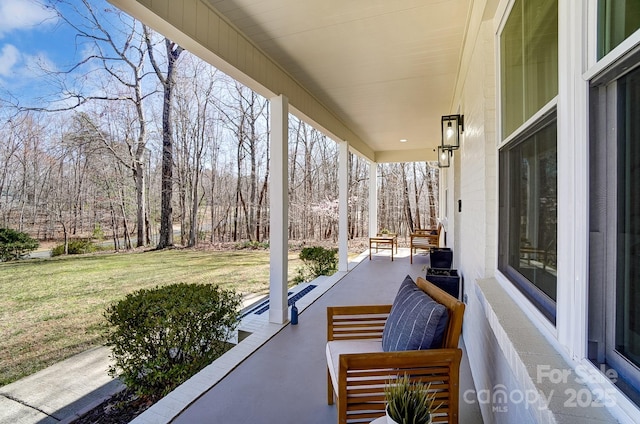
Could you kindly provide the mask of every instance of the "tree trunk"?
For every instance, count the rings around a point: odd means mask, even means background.
[[[415,223],[418,228],[422,228],[421,222],[420,211],[419,195],[418,180],[416,170],[416,165],[415,161],[412,165],[413,172],[414,194],[414,198],[416,211],[415,216]]]
[[[189,237],[188,246],[192,247],[196,246],[198,238],[197,239],[198,227],[198,209],[199,203],[198,188],[200,175],[201,161],[201,148],[196,155],[195,162],[194,179],[192,185],[192,202]]]
[[[63,229],[64,245],[64,255],[68,255],[69,251],[68,240],[68,233],[67,228],[64,221],[61,219],[60,218],[60,222]]]
[[[173,180],[173,151],[171,117],[171,90],[165,86],[162,123],[163,121],[162,164],[161,189],[161,212],[159,242],[157,248],[162,249],[173,245],[173,227],[172,198],[173,192],[172,188]]]
[[[403,187],[403,208],[405,212],[405,216],[407,224],[408,229],[411,234],[414,230],[414,224],[410,205],[409,196],[409,191],[408,184],[406,176],[405,165],[403,162],[401,165],[401,175]]]
[[[124,188],[121,188],[120,193],[120,207],[122,215],[123,225],[123,233],[124,247],[128,250],[132,248],[132,245],[130,237],[126,212],[125,203],[126,196],[124,192]]]
[[[433,187],[437,186],[436,184],[435,173],[438,170],[432,170],[430,166],[427,163],[427,188],[429,195],[428,197],[429,201],[429,208],[430,214],[429,218],[431,228],[436,227],[437,223],[437,215],[438,213],[436,205],[436,201],[437,197]]]
[[[134,178],[136,190],[136,199],[137,209],[136,213],[137,233],[136,247],[141,247],[145,245],[146,235],[146,224],[145,220],[146,210],[145,185],[145,176],[143,166],[140,161],[135,161]]]
[[[172,211],[173,183],[173,146],[172,123],[171,117],[172,113],[172,95],[175,84],[175,78],[174,73],[177,60],[183,49],[165,37],[165,44],[167,56],[167,76],[163,78],[153,58],[153,49],[149,37],[147,37],[148,49],[150,57],[160,81],[163,83],[164,93],[162,125],[163,126],[162,149],[161,201],[161,212],[159,241],[156,248],[161,249],[173,246],[173,215]]]

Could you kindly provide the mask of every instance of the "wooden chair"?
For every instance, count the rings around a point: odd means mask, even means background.
[[[334,367],[335,386],[331,374],[332,370],[328,370],[328,404],[334,404],[334,392],[337,402],[338,424],[368,422],[385,414],[384,386],[391,380],[406,373],[413,380],[419,380],[431,384],[430,388],[436,396],[435,405],[440,405],[433,417],[432,423],[458,423],[459,389],[459,373],[462,351],[458,347],[465,305],[420,276],[415,283],[432,298],[446,307],[449,315],[442,348],[437,349],[383,352],[381,340],[384,326],[392,305],[356,306],[327,307],[328,329],[327,355],[340,350],[344,352],[327,364]]]
[[[439,224],[436,229],[416,229],[410,236],[410,263],[412,263],[413,255],[417,249],[429,250],[433,247],[439,247],[439,242],[442,229],[442,224]]]

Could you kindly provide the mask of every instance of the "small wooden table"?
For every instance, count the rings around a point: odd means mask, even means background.
[[[394,245],[396,254],[398,248],[397,239],[397,235],[388,235],[386,236],[378,236],[369,238],[369,258],[371,261],[372,248],[375,243],[375,249],[377,254],[379,249],[384,250],[391,250],[391,260],[394,261]],[[390,247],[384,247],[388,245]],[[379,246],[382,245],[382,247]]]

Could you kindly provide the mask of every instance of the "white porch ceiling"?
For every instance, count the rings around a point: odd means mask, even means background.
[[[370,159],[380,162],[392,161],[437,160],[435,150],[440,141],[440,116],[456,112],[453,100],[473,0],[108,0],[111,2],[264,95],[287,94],[293,108],[336,137],[350,142],[354,148]]]
[[[330,109],[375,152],[422,149],[430,145],[434,150],[440,141],[440,116],[452,113],[452,102],[471,0],[207,0],[224,16]]]

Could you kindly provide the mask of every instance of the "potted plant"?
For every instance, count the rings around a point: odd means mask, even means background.
[[[431,415],[433,411],[434,396],[428,392],[430,386],[418,381],[412,381],[406,374],[402,377],[399,377],[395,380],[388,383],[385,387],[385,397],[387,404],[386,410],[387,424],[427,424],[431,423]]]
[[[385,237],[393,237],[397,234],[386,228],[382,228],[378,234],[378,236]]]

